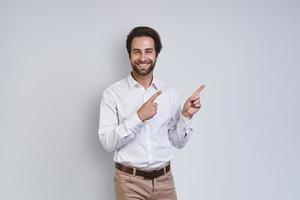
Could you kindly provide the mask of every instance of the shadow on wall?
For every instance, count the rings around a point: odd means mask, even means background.
[[[88,151],[86,154],[89,158],[89,162],[93,164],[91,177],[89,181],[95,182],[91,185],[94,187],[92,193],[95,193],[90,197],[93,199],[97,197],[97,199],[108,199],[106,200],[114,199],[114,178],[113,180],[114,173],[113,152],[108,152],[103,148],[98,136],[99,120],[99,115],[100,103],[102,94],[106,87],[104,83],[101,83],[101,86],[93,90],[92,95],[89,99],[88,105],[89,115],[87,118],[89,119],[88,123],[89,125],[88,129],[87,144],[86,144]]]
[[[114,52],[110,53],[113,55],[120,55],[114,58],[119,58],[111,61],[111,66],[103,65],[109,67],[110,74],[107,76],[100,75],[101,79],[98,86],[93,93],[89,107],[90,114],[89,119],[91,119],[89,131],[91,134],[88,141],[89,145],[91,159],[94,159],[95,167],[96,165],[97,179],[96,184],[98,187],[97,193],[98,199],[114,199],[114,175],[115,171],[113,159],[113,152],[108,152],[103,148],[98,136],[99,120],[100,103],[104,90],[111,84],[123,78],[127,77],[130,72],[130,63],[128,60],[128,56],[124,50],[119,48],[124,46],[119,44],[114,43],[113,48]]]

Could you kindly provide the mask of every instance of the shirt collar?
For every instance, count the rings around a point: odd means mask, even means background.
[[[127,80],[129,85],[130,89],[133,89],[135,87],[140,87],[138,86],[142,87],[140,83],[139,83],[133,78],[131,72],[128,76]],[[159,90],[160,86],[159,88],[159,82],[154,76],[150,87],[152,86],[157,90]]]

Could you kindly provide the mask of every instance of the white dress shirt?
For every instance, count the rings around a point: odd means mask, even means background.
[[[181,113],[182,109],[178,100],[178,96],[173,88],[161,81],[154,78],[150,86],[146,89],[140,84],[129,74],[129,76],[109,86],[104,92],[101,100],[100,111],[99,129],[98,132],[100,140],[104,148],[108,151],[114,151],[114,161],[123,164],[146,169],[153,169],[161,167],[171,160],[173,155],[171,145],[181,149],[187,142],[193,131],[190,119],[184,117]],[[150,119],[142,122],[137,114],[138,109],[153,95],[160,90],[162,93],[154,100],[158,105],[157,114]]]

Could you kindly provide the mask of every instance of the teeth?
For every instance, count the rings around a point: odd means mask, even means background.
[[[141,66],[147,66],[149,64],[138,64]]]

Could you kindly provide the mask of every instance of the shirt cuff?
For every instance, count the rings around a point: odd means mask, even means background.
[[[186,117],[182,114],[181,113],[180,120],[187,124],[191,125],[191,122],[192,120]]]
[[[127,118],[124,122],[125,126],[127,129],[129,133],[131,133],[135,134],[144,123],[144,122],[141,121],[137,114],[138,113],[134,113],[131,117]]]
[[[188,118],[181,114],[180,118],[181,124],[182,122],[182,127],[184,127],[184,136],[183,134],[182,139],[187,139],[189,138],[192,131],[193,131],[192,126],[192,120]]]

